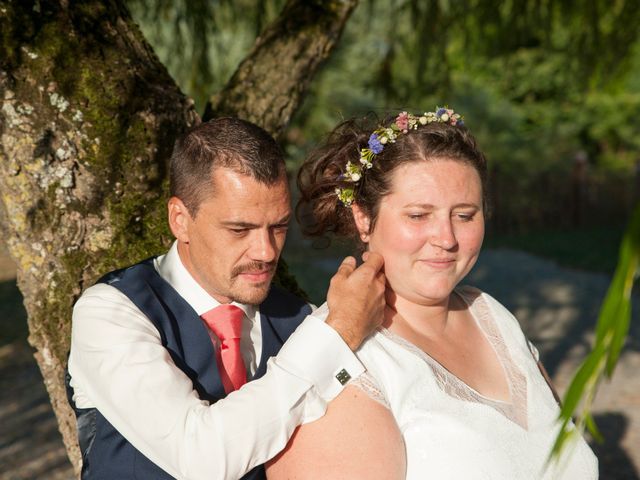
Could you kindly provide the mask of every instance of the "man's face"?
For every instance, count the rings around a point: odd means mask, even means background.
[[[222,303],[235,302],[258,305],[266,298],[285,239],[291,212],[288,184],[285,176],[272,185],[261,183],[250,177],[227,168],[219,167],[212,173],[213,193],[201,203],[195,217],[191,217],[181,201],[174,197],[169,201],[169,219],[172,231],[178,240],[178,249],[182,262],[199,284],[212,296]]]

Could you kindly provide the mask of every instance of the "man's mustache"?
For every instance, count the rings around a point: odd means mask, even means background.
[[[276,270],[277,262],[263,262],[255,261],[234,267],[231,273],[232,278],[236,277],[241,274],[245,273],[266,272],[272,273]]]

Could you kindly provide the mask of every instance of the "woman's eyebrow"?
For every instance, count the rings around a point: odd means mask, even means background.
[[[417,202],[413,202],[403,206],[403,208],[412,207],[417,207],[427,209],[437,208],[433,205],[428,203]],[[473,208],[480,209],[479,205],[472,203],[468,203],[464,202],[453,205],[453,208]]]

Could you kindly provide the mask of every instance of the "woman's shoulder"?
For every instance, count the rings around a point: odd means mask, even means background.
[[[316,421],[302,425],[295,432],[286,448],[273,460],[267,463],[267,479],[273,480],[303,477],[310,480],[332,478],[361,478],[387,480],[392,479],[404,479],[406,475],[406,457],[401,433],[391,412],[386,408],[373,400],[364,392],[355,387],[347,386],[328,406],[326,414]]]

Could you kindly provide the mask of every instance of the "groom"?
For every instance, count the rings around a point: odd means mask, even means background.
[[[318,419],[345,384],[364,370],[352,352],[382,320],[384,281],[381,256],[372,255],[356,270],[353,257],[345,260],[332,280],[328,296],[330,313],[326,323],[314,317],[308,304],[271,284],[292,212],[282,152],[267,132],[246,121],[223,117],[194,127],[176,142],[170,165],[171,198],[168,203],[168,221],[176,240],[167,254],[109,274],[85,291],[74,307],[68,381],[70,397],[77,415],[79,441],[83,459],[82,479],[220,479],[265,478],[261,464],[276,455],[285,445],[297,425]]]

